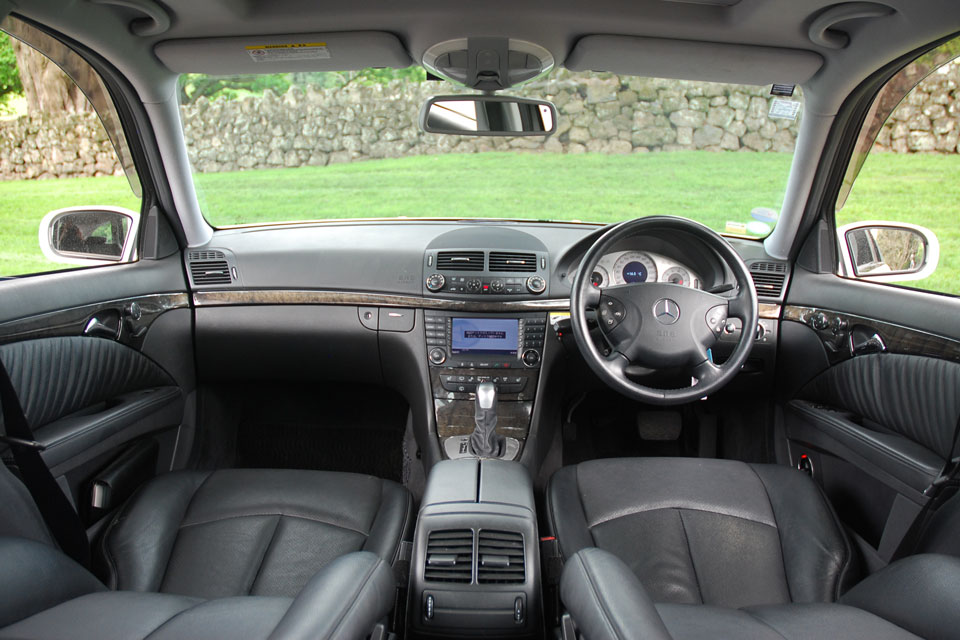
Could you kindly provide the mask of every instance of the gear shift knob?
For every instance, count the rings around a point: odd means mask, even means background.
[[[499,457],[501,449],[501,438],[496,435],[495,430],[497,422],[497,391],[495,385],[490,382],[482,382],[477,386],[475,405],[475,429],[470,438],[470,449],[473,454],[482,457]]]

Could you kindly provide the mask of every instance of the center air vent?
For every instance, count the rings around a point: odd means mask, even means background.
[[[516,532],[481,530],[478,537],[478,584],[521,584],[525,582],[524,552],[523,537],[521,533]]]
[[[490,261],[489,270],[492,272],[537,272],[537,258],[535,254],[531,253],[498,252],[494,251],[490,253]]]
[[[470,583],[472,578],[473,552],[473,530],[452,530],[434,531],[429,534],[427,544],[426,561],[424,569],[424,580],[435,582]]]
[[[753,280],[759,296],[777,298],[781,296],[786,275],[787,268],[785,263],[771,262],[757,262],[750,265],[750,269]]]
[[[226,260],[199,260],[190,263],[190,271],[192,282],[196,285],[229,284],[232,282],[232,278],[229,266]]]
[[[484,268],[484,251],[442,251],[437,254],[437,269],[441,271],[482,271]]]

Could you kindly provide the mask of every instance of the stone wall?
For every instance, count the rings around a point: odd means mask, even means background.
[[[559,109],[558,133],[545,141],[539,138],[478,138],[424,134],[417,127],[418,108],[429,95],[453,90],[449,85],[434,83],[348,86],[334,91],[292,88],[280,97],[270,92],[236,101],[202,99],[181,108],[189,155],[196,169],[205,173],[259,168],[317,166],[367,159],[452,152],[459,153],[515,149],[571,153],[593,152],[618,154],[689,149],[720,151],[792,151],[799,122],[767,117],[772,99],[762,88],[574,73],[562,69],[547,79],[520,88],[517,94],[551,99]],[[121,174],[111,146],[94,114],[74,114],[54,119],[31,116],[0,123],[0,180]],[[960,111],[960,64],[953,63],[930,76],[899,106],[878,137],[876,148],[902,153],[917,152],[957,153]]]

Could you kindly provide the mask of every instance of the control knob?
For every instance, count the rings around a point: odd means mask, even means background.
[[[533,349],[529,349],[524,352],[522,356],[522,360],[526,366],[531,367],[536,366],[540,361],[540,356],[539,352]]]
[[[438,273],[434,273],[427,277],[425,284],[427,289],[432,292],[440,291],[445,283],[445,279],[443,275]]]
[[[467,291],[471,293],[476,293],[480,291],[482,286],[482,281],[478,278],[473,278],[468,281],[466,285]]]
[[[490,283],[489,287],[491,292],[498,293],[502,293],[505,288],[505,282],[501,279],[493,279]]]
[[[435,365],[439,365],[444,363],[446,359],[446,354],[444,350],[438,347],[430,350],[428,356],[431,363]]]
[[[529,291],[534,294],[540,294],[544,292],[546,288],[546,282],[544,278],[538,275],[534,275],[529,277],[526,281],[526,286]]]

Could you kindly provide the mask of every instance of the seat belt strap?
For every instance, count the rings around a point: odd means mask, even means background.
[[[906,531],[903,538],[892,555],[891,561],[910,555],[915,551],[929,522],[936,511],[953,494],[945,488],[955,484],[960,473],[960,455],[957,450],[960,439],[960,417],[958,417],[949,457],[937,478],[922,493],[929,498]]]
[[[47,526],[63,552],[85,567],[90,567],[90,549],[86,532],[77,513],[53,476],[40,454],[44,447],[34,437],[6,368],[0,359],[0,401],[6,433],[0,437],[0,441],[9,446],[23,481],[34,500]]]

